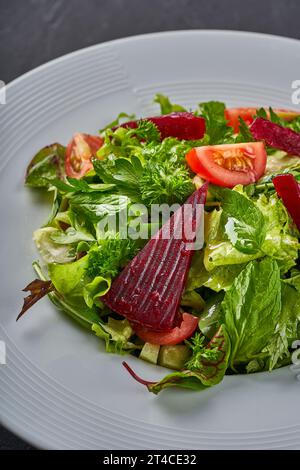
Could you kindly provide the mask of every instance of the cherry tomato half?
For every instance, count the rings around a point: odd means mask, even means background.
[[[65,169],[67,176],[75,178],[80,178],[86,174],[93,166],[91,161],[92,157],[96,155],[96,153],[103,144],[103,139],[100,137],[82,133],[76,133],[71,140],[68,145],[66,150]]]
[[[239,184],[245,185],[256,182],[265,172],[267,159],[267,155],[264,143],[260,142],[251,143],[231,144],[197,147],[189,151],[186,156],[186,160],[192,171],[196,173],[201,177],[210,182],[217,185],[231,188]]]
[[[175,345],[180,343],[186,339],[192,336],[198,325],[199,318],[185,312],[182,315],[182,321],[180,326],[174,328],[166,332],[155,332],[142,326],[138,325],[133,325],[133,328],[138,337],[144,341],[149,343],[163,345]]]
[[[239,133],[239,116],[245,121],[247,125],[250,125],[253,121],[256,114],[259,108],[247,107],[242,107],[240,108],[231,108],[225,110],[225,117],[229,126],[233,127],[235,133]],[[279,109],[274,109],[274,112],[281,118],[287,121],[291,121],[300,115],[300,113],[296,111],[291,110]],[[269,116],[269,111],[270,110],[266,109],[267,116]]]

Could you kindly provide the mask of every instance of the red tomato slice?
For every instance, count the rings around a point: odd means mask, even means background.
[[[183,313],[182,317],[182,321],[179,327],[176,327],[166,332],[156,332],[146,328],[140,325],[133,325],[133,328],[138,337],[144,341],[154,344],[165,345],[175,345],[180,343],[184,340],[192,336],[198,325],[199,318],[187,313]]]
[[[71,140],[68,145],[66,150],[65,169],[67,176],[75,178],[80,178],[86,174],[93,166],[91,161],[92,157],[96,155],[96,153],[103,144],[103,139],[100,137],[82,133],[76,133]]]
[[[240,108],[231,108],[225,110],[225,117],[229,126],[233,127],[235,133],[239,133],[239,116],[245,121],[247,125],[250,125],[253,121],[256,114],[259,108],[247,107],[242,107]],[[291,110],[279,109],[274,109],[274,111],[278,116],[287,121],[291,121],[300,115],[300,113],[296,111]],[[266,108],[267,115],[269,116],[269,112]]]
[[[239,184],[245,185],[256,182],[264,173],[266,168],[267,155],[263,141],[252,143],[230,144],[210,146],[197,147],[188,152],[186,156],[186,160],[192,171],[196,173],[201,177],[210,182],[217,185],[231,188]]]

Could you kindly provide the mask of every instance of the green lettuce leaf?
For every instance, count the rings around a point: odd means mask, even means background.
[[[185,306],[190,307],[196,311],[202,311],[205,306],[205,302],[199,293],[194,290],[189,290],[191,291],[185,291],[182,297],[180,302],[181,306]]]
[[[37,230],[33,233],[33,239],[35,243],[41,257],[44,262],[49,263],[56,263],[63,264],[68,263],[75,260],[76,256],[76,251],[73,246],[69,243],[62,244],[55,241],[55,236],[59,235],[61,231],[53,227],[44,227]]]
[[[248,198],[237,190],[231,190],[223,188],[218,188],[215,192],[217,193],[222,203],[222,223],[224,226],[225,233],[232,244],[236,249],[243,253],[252,255],[259,252],[266,236],[266,226],[263,214],[253,201]]]
[[[78,294],[83,289],[79,288],[81,284],[88,265],[88,254],[78,260],[71,263],[65,264],[48,264],[48,270],[50,278],[55,288],[59,293],[64,294],[68,294],[78,288]]]
[[[180,105],[176,104],[172,104],[167,96],[160,94],[156,94],[155,99],[154,97],[154,102],[159,104],[161,113],[162,115],[167,114],[169,114],[173,112],[183,112],[187,111],[185,108]]]
[[[260,250],[267,255],[272,257],[277,260],[282,273],[285,273],[295,265],[298,257],[298,253],[300,246],[298,239],[299,234],[282,202],[277,196],[276,194],[269,195],[261,194],[255,203],[263,215],[266,222],[266,235]]]
[[[103,306],[99,298],[104,295],[109,291],[111,284],[111,280],[109,277],[97,276],[92,281],[85,284],[83,288],[83,296],[86,303],[89,308],[92,308],[94,304],[102,307]]]
[[[217,292],[224,290],[228,290],[237,276],[244,268],[247,264],[240,264],[224,265],[218,266],[209,271],[204,267],[204,252],[199,250],[194,253],[188,276],[186,287],[186,292],[190,292],[191,290],[199,288],[203,286],[211,289]]]
[[[224,297],[224,293],[219,293],[212,296],[207,303],[205,308],[203,312],[200,317],[199,324],[199,328],[202,333],[206,337],[210,339],[215,335],[221,324],[222,319],[221,318],[221,304]]]
[[[229,335],[231,342],[232,348],[230,360],[230,364],[233,370],[238,363],[247,363],[263,350],[268,344],[275,332],[281,313],[281,290],[280,273],[279,268],[276,262],[270,258],[265,258],[260,261],[251,261],[235,280],[232,286],[225,294],[224,300],[221,305],[222,317]]]
[[[51,291],[48,296],[51,301],[57,308],[65,313],[83,327],[89,330],[91,330],[92,325],[99,322],[99,314],[95,307],[91,308],[87,307],[86,303],[81,295],[61,295],[55,291]],[[39,263],[35,262],[33,264],[34,269],[39,277],[41,279],[45,281],[48,280],[40,267]]]
[[[222,216],[222,209],[218,211],[215,210],[205,215],[205,238],[204,261],[204,266],[207,271],[213,271],[216,267],[228,265],[244,264],[254,259],[261,257],[262,253],[259,251],[252,253],[244,253],[240,251],[229,241],[224,229],[224,220]],[[247,234],[247,238],[249,239],[251,235]],[[239,245],[244,243],[240,242]],[[254,247],[255,242],[253,242]]]
[[[137,349],[141,349],[141,346],[135,344],[129,340],[134,333],[127,319],[121,320],[116,320],[110,317],[109,316],[107,324],[101,321],[92,325],[92,331],[99,337],[105,341],[106,347],[106,351],[112,353],[125,354],[132,351]]]
[[[127,208],[131,200],[126,196],[115,194],[108,195],[104,193],[92,192],[94,193],[81,193],[73,195],[70,199],[70,207],[73,212],[94,224],[101,221],[105,217],[114,216]]]

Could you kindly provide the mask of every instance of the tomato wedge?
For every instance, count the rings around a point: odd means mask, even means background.
[[[239,116],[245,121],[247,125],[250,125],[253,121],[256,114],[259,108],[249,107],[242,107],[240,108],[230,108],[225,110],[225,117],[229,126],[233,127],[235,133],[239,133]],[[291,121],[300,115],[300,113],[296,111],[283,109],[274,109],[274,112],[281,118],[287,121]],[[266,109],[267,116],[269,116],[269,111],[270,110]]]
[[[149,343],[163,345],[175,345],[180,343],[184,340],[192,336],[198,325],[199,318],[185,312],[182,315],[182,321],[179,327],[176,327],[171,330],[164,332],[156,332],[152,330],[146,328],[140,325],[134,324],[133,328],[138,337],[144,341]]]
[[[101,137],[83,133],[76,133],[71,140],[68,145],[66,150],[65,169],[67,176],[79,179],[87,173],[93,166],[91,161],[92,157],[96,155],[96,153],[103,144],[103,140]]]
[[[266,150],[263,142],[231,144],[198,147],[194,148],[187,153],[186,160],[192,171],[196,173],[201,177],[210,182],[217,185],[231,188],[239,184],[245,185],[256,182],[264,173],[266,168],[267,156]]]

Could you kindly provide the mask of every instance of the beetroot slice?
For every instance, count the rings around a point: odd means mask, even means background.
[[[192,209],[188,212],[191,216],[193,231],[197,232],[200,223],[204,223],[203,217],[197,221],[197,209],[199,205],[205,203],[208,188],[208,184],[204,184],[201,188],[194,192],[184,205],[179,208],[168,221],[125,268],[113,282],[109,291],[101,300],[112,310],[134,322],[157,331],[169,330],[174,327],[181,297],[184,289],[188,271],[193,253],[193,243],[195,239],[195,233],[188,239],[182,235],[187,226],[187,205]],[[169,234],[168,240],[164,238]]]
[[[142,119],[143,120],[149,120],[155,124],[160,132],[162,140],[167,137],[175,137],[181,140],[197,140],[203,137],[205,133],[205,119],[194,115],[194,114],[186,112],[175,112],[170,114]],[[137,127],[138,121],[129,121],[117,127],[131,128],[133,129]]]
[[[281,199],[296,225],[300,231],[300,188],[298,183],[294,176],[290,174],[283,174],[277,176],[273,178],[273,183],[275,188],[278,195]]]
[[[286,152],[291,155],[295,155],[300,156],[300,134],[290,129],[283,127],[268,120],[261,118],[256,118],[254,122],[250,125],[250,130],[253,136],[257,140],[263,140],[267,145],[272,147]]]

